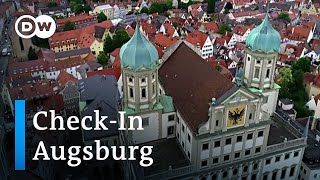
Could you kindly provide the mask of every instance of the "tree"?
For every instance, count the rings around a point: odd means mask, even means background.
[[[50,49],[49,42],[48,44],[48,39],[43,39],[36,36],[35,36],[30,40],[32,40],[32,44],[41,48],[43,48]]]
[[[90,13],[88,12],[93,10],[92,9],[89,5],[84,5],[83,7],[83,11],[86,13]]]
[[[98,22],[102,22],[107,20],[108,19],[106,15],[102,12],[97,16],[97,18]]]
[[[208,0],[207,13],[209,13],[210,14],[215,12],[215,0]]]
[[[38,59],[38,57],[35,51],[35,49],[30,46],[29,48],[28,55],[28,59],[30,60],[34,60]]]
[[[130,40],[130,38],[128,34],[125,30],[118,30],[113,38],[113,43],[115,47],[113,50],[120,47],[124,44]]]
[[[102,53],[99,54],[97,58],[97,59],[100,64],[105,66],[109,64],[109,58],[106,54],[102,52]]]
[[[69,7],[70,7],[73,12],[75,7],[75,6],[79,4],[81,4],[80,0],[72,0],[71,2],[70,0]]]
[[[290,18],[288,13],[286,12],[281,12],[278,16],[279,19],[282,19],[290,22]]]
[[[106,39],[105,37],[104,46],[104,53],[110,53],[115,49],[113,45],[113,41],[111,37],[109,36],[111,35],[107,35]]]
[[[233,9],[233,6],[231,2],[227,2],[225,6],[225,10],[226,9],[230,10]]]
[[[292,70],[290,68],[284,67],[280,69],[276,79],[277,79],[277,80],[281,86],[280,93],[281,96],[287,96],[287,95],[289,92],[288,86],[290,82],[291,84],[292,78]]]
[[[225,34],[226,32],[230,32],[231,31],[231,27],[230,26],[226,24],[222,24],[219,28],[219,33],[221,34]]]
[[[57,3],[55,2],[48,2],[48,5],[46,6],[51,7],[56,7],[57,5]]]
[[[152,3],[149,9],[149,12],[150,14],[155,13],[163,13],[168,10],[168,8],[166,4],[164,3],[159,3],[156,2]]]
[[[84,10],[84,5],[82,4],[77,4],[76,6],[75,4],[73,11],[76,15],[82,13]]]
[[[166,6],[168,9],[172,9],[172,0],[166,0],[165,2]]]
[[[144,13],[148,14],[149,13],[149,9],[147,7],[143,7],[140,12],[140,13]]]
[[[66,22],[63,28],[63,32],[64,31],[74,30],[75,28],[75,24],[73,22],[67,21],[69,22]]]
[[[301,69],[299,70],[302,70],[304,72],[310,72],[311,70],[311,60],[310,62],[309,58],[305,57],[301,57],[303,58],[297,59],[299,60],[295,62],[292,66],[293,71]]]

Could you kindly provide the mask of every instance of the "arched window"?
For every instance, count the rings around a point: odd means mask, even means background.
[[[142,88],[141,95],[142,98],[146,98],[146,89],[144,88]]]

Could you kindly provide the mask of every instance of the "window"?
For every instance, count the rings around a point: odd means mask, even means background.
[[[260,70],[260,68],[257,68],[255,69],[254,78],[259,78]]]
[[[130,93],[130,98],[134,98],[133,88],[130,87],[129,89]]]
[[[206,143],[202,144],[202,150],[208,150],[209,148],[209,143]]]
[[[269,59],[268,64],[271,64],[272,61],[270,60]]]
[[[219,120],[216,120],[216,126],[219,126]]]
[[[203,167],[207,166],[207,160],[205,160],[201,162],[201,167]]]
[[[143,77],[141,80],[142,83],[145,83],[146,81],[145,77],[144,79]]]
[[[146,98],[146,89],[144,88],[142,88],[141,95],[142,98]]]
[[[256,162],[253,166],[253,170],[257,170],[258,168],[258,164]]]
[[[228,176],[228,172],[226,170],[223,174],[223,178],[226,178]]]
[[[188,142],[191,142],[191,138],[189,134],[188,135]]]
[[[289,175],[291,178],[294,174],[295,170],[295,166],[294,166],[292,167],[291,167]]]
[[[225,142],[227,146],[228,145],[231,144],[231,138],[227,138]]]
[[[182,130],[184,133],[185,129],[184,125],[182,125],[182,126]]]
[[[263,175],[263,180],[268,180],[268,174],[264,174],[266,175]]]
[[[180,136],[178,132],[177,135],[178,140]]]
[[[286,175],[286,169],[282,169],[280,179],[284,179]]]
[[[260,64],[262,62],[259,60],[257,60],[257,64]]]
[[[285,158],[283,159],[289,159],[290,155],[290,153],[286,153],[288,154],[285,154]]]
[[[247,172],[248,170],[248,166],[244,166],[243,168],[243,172]]]
[[[174,121],[174,115],[169,115],[168,118],[169,121]]]
[[[130,76],[129,81],[131,84],[133,81],[133,80]]]
[[[300,156],[299,155],[299,151],[295,151],[297,152],[294,152],[294,157]]]
[[[174,126],[170,126],[169,128],[168,126],[168,136],[171,135],[175,134],[174,133]]]
[[[213,158],[212,162],[213,164],[217,164],[219,162],[219,158],[218,157],[214,157],[216,158]]]
[[[251,150],[249,149],[247,150],[245,150],[245,156],[250,155]]]
[[[271,163],[271,158],[268,159],[267,158],[265,164],[267,165]]]
[[[250,61],[250,57],[248,57],[247,60]]]
[[[190,160],[190,152],[188,150],[188,157]]]
[[[242,135],[238,135],[240,136],[237,136],[237,142],[241,142],[242,140]]]
[[[267,69],[266,76],[267,79],[271,77],[269,77],[270,75],[270,69]]]
[[[229,156],[230,155],[225,155],[224,157],[224,161],[228,161],[230,159]]]
[[[253,133],[249,133],[248,135],[247,133],[247,139],[249,140],[253,138]]]
[[[262,137],[264,132],[263,130],[258,132],[258,137]]]
[[[257,147],[255,150],[255,153],[260,153],[261,151],[261,147]]]
[[[149,119],[147,118],[143,118],[142,120],[142,124],[143,128],[144,126],[148,126],[149,124]]]
[[[256,174],[252,174],[251,179],[252,180],[256,180],[257,179],[257,175]]]
[[[277,171],[276,171],[274,172],[273,172],[272,176],[272,180],[276,180],[277,175]]]
[[[238,171],[238,169],[234,169],[233,171],[233,175],[237,175]]]
[[[240,158],[240,152],[236,152],[234,156],[235,159]]]
[[[277,156],[275,159],[275,163],[276,162],[280,161],[281,156]]]
[[[249,114],[249,118],[251,121],[252,117],[252,113]]]
[[[179,124],[180,123],[179,118],[177,115],[177,123]]]
[[[220,147],[220,140],[216,141],[214,143],[214,147]]]

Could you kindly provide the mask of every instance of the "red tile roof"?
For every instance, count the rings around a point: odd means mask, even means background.
[[[309,28],[294,26],[295,27],[291,26],[288,26],[287,29],[287,36],[289,39],[296,40],[300,41],[307,40],[307,39],[309,35],[311,30]]]
[[[125,29],[126,31],[130,36],[131,38],[133,36],[135,31],[132,27],[128,25]]]
[[[248,16],[255,16],[261,14],[259,10],[256,10],[252,11],[242,11],[234,13],[232,13],[233,17],[236,18]]]
[[[202,48],[208,37],[208,35],[204,33],[197,31],[196,32],[190,33],[185,37],[185,40],[190,43],[196,46],[199,44],[201,48]]]
[[[176,38],[170,38],[166,36],[161,33],[157,33],[155,37],[153,43],[156,44],[154,45],[159,47],[163,49],[165,48],[163,47],[170,48],[175,42],[176,44],[177,40]]]
[[[16,100],[21,99],[27,100],[28,101],[33,99],[31,98],[42,98],[51,96],[54,94],[53,89],[49,80],[42,80],[32,84],[28,84],[23,86],[18,87],[9,89],[9,92],[12,100]]]
[[[119,56],[120,48],[116,48],[113,52],[110,53],[111,56],[115,57]]]
[[[169,35],[167,36],[172,37],[176,31],[177,30],[173,27],[174,26],[168,23],[164,23],[163,25],[165,29],[166,35]]]
[[[241,36],[243,36],[249,29],[252,30],[253,28],[253,26],[248,26],[239,24],[235,26],[232,32]]]
[[[96,21],[96,17],[94,16],[93,16],[86,14],[79,14],[81,15],[71,16],[66,18],[60,19],[59,18],[56,22],[57,26],[62,26],[66,23],[68,22],[79,23],[84,23]]]
[[[207,31],[212,31],[210,32],[218,33],[219,31],[219,30],[218,26],[215,21],[212,21],[208,23],[203,23],[204,26]]]
[[[61,86],[61,89],[65,89],[64,88],[67,82],[71,81],[72,82],[75,84],[77,84],[78,80],[72,75],[68,73],[64,70],[61,70],[59,75],[56,80],[56,86],[59,85]]]
[[[114,75],[118,81],[119,77],[120,79],[121,73],[121,68],[119,67],[115,67],[113,68],[105,69],[97,71],[88,72],[87,75],[87,77],[91,77],[95,75]]]

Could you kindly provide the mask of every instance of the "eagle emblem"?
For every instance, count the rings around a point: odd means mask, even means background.
[[[240,108],[236,108],[232,111],[233,112],[229,111],[228,116],[230,121],[232,121],[232,125],[237,125],[238,123],[239,120],[240,122],[243,116],[244,116],[245,108],[244,108],[240,110]]]

